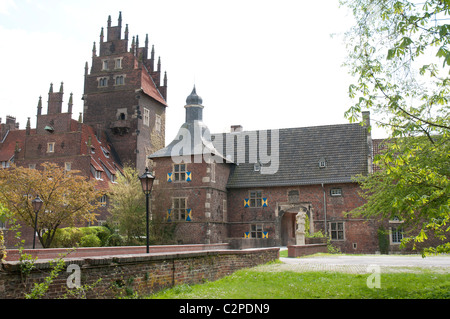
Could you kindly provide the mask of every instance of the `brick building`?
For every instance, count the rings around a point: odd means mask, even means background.
[[[83,112],[77,120],[72,119],[72,95],[64,113],[62,109],[64,89],[62,83],[59,92],[50,88],[46,115],[42,113],[42,99],[38,102],[36,128],[32,129],[29,119],[25,130],[20,130],[13,116],[7,116],[6,123],[0,123],[0,161],[5,168],[12,162],[29,167],[37,167],[44,161],[56,162],[67,169],[79,170],[86,176],[97,181],[98,187],[108,188],[125,164],[135,166],[140,173],[148,166],[155,176],[154,195],[164,191],[168,198],[154,196],[152,208],[165,216],[167,222],[176,224],[176,242],[186,244],[231,242],[234,247],[257,247],[295,244],[296,216],[300,211],[306,213],[309,231],[325,233],[344,252],[374,252],[378,250],[377,223],[371,220],[353,218],[344,214],[362,204],[358,185],[351,178],[358,174],[371,174],[373,145],[369,129],[369,113],[364,113],[365,125],[351,124],[253,131],[245,131],[238,125],[232,127],[229,133],[211,134],[202,119],[204,107],[195,87],[185,102],[186,119],[172,143],[164,146],[167,99],[167,75],[162,76],[160,59],[156,60],[154,48],[150,50],[147,35],[141,48],[138,36],[129,37],[128,25],[122,30],[122,17],[120,13],[117,26],[112,26],[109,16],[106,31],[101,28],[99,45],[93,44],[91,68],[86,62],[84,77]],[[100,211],[99,223],[107,219],[107,201],[104,197],[105,207]]]
[[[149,47],[148,34],[145,39],[144,47],[140,47],[139,36],[132,36],[131,46],[129,43],[129,34],[127,24],[122,38],[122,17],[120,12],[117,26],[111,26],[111,16],[108,19],[105,39],[103,27],[100,34],[99,49],[98,53],[94,42],[92,53],[92,62],[90,72],[87,63],[85,69],[83,101],[84,99],[84,107],[83,122],[102,132],[114,146],[122,165],[130,165],[136,167],[139,171],[143,171],[147,165],[146,157],[164,146],[165,140],[165,112],[167,96],[167,77],[165,73],[161,84],[161,60],[155,61],[155,52],[153,46],[149,56]]]
[[[369,129],[369,113],[364,114],[366,125],[354,124],[335,125],[262,131],[243,131],[241,126],[233,126],[230,133],[211,134],[202,119],[203,106],[195,88],[186,100],[186,121],[180,128],[176,138],[166,147],[151,155],[155,177],[155,190],[164,189],[172,195],[171,202],[166,203],[167,222],[176,223],[176,238],[179,243],[209,243],[230,242],[236,247],[257,247],[295,244],[296,214],[302,211],[307,214],[310,233],[321,231],[330,237],[334,245],[346,252],[374,252],[378,250],[377,227],[373,221],[348,217],[344,214],[363,203],[358,193],[359,187],[351,178],[358,174],[369,174],[372,169],[372,141]]]
[[[83,176],[96,181],[96,187],[108,191],[125,164],[130,165],[141,171],[148,165],[146,157],[164,146],[165,137],[165,113],[167,94],[167,76],[161,77],[161,60],[155,61],[155,52],[153,46],[149,55],[148,35],[142,48],[139,44],[139,37],[134,35],[129,45],[128,24],[122,33],[122,16],[120,12],[117,26],[111,26],[111,16],[107,22],[106,37],[101,29],[98,55],[95,42],[92,51],[92,64],[90,70],[86,62],[84,78],[84,114],[79,113],[78,120],[72,119],[73,97],[71,93],[67,106],[67,111],[63,109],[64,86],[62,82],[59,90],[54,90],[51,83],[48,95],[47,113],[42,112],[42,97],[38,101],[36,120],[36,128],[32,129],[29,117],[25,129],[20,129],[13,116],[6,116],[6,123],[0,123],[0,159],[2,167],[6,168],[13,164],[38,169],[43,162],[53,162],[68,170],[78,170]],[[102,205],[98,212],[97,222],[101,225],[108,218],[108,196],[101,199]],[[25,227],[22,232],[24,237],[32,238],[32,230]],[[6,223],[0,223],[0,227],[7,231]],[[10,248],[14,243],[10,239],[7,243]],[[27,240],[25,245],[29,246],[31,240]],[[8,239],[12,238],[12,234],[7,233]]]

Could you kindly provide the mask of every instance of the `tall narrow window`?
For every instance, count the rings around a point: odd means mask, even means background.
[[[107,204],[107,195],[103,195],[100,199],[101,206],[105,207]]]
[[[122,67],[122,58],[119,58],[115,59],[115,69],[121,69]]]
[[[214,162],[212,162],[210,166],[211,182],[215,182],[216,180],[216,163]]]
[[[54,153],[55,143],[56,142],[50,142],[52,143],[47,143],[47,153]]]
[[[391,227],[391,232],[390,230],[391,236],[391,242],[394,244],[400,244],[402,239],[403,239],[403,231],[401,227],[399,226],[397,227]]]
[[[102,70],[108,70],[108,61],[107,60],[103,60],[102,63]]]
[[[149,126],[150,122],[150,111],[148,109],[144,108],[143,123],[144,125]]]

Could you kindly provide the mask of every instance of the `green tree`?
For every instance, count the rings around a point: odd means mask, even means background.
[[[131,167],[125,167],[122,174],[119,175],[111,190],[111,224],[117,225],[120,234],[125,235],[127,244],[137,244],[142,243],[142,239],[146,232],[145,228],[146,226],[146,200],[139,179],[139,175],[136,169]]]
[[[356,81],[349,86],[349,95],[355,102],[344,115],[351,121],[358,121],[362,110],[371,110],[376,116],[378,125],[385,128],[390,135],[383,152],[375,157],[374,162],[379,169],[374,174],[359,178],[368,203],[353,212],[369,216],[380,215],[385,218],[399,217],[416,232],[405,241],[424,242],[430,233],[444,240],[449,230],[448,224],[450,217],[450,184],[449,180],[450,160],[450,121],[449,116],[450,80],[449,76],[450,56],[449,42],[450,38],[450,1],[435,0],[421,1],[391,0],[341,0],[341,6],[350,9],[355,22],[344,38],[348,49],[348,58],[345,64]],[[450,252],[450,244],[444,243],[429,247],[427,251]]]

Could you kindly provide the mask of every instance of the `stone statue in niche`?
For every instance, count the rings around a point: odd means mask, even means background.
[[[306,213],[302,211],[300,211],[296,216],[296,223],[297,227],[296,232],[296,245],[305,245],[305,225]]]

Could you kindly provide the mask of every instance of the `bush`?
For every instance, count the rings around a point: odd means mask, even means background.
[[[98,235],[91,233],[93,234],[89,234],[82,237],[80,243],[80,247],[97,247],[101,246],[101,240],[96,236]]]
[[[57,229],[56,233],[51,246],[53,248],[58,248],[85,247],[100,247],[106,245],[111,234],[110,230],[108,228],[101,226],[94,226],[90,227],[69,227]]]

